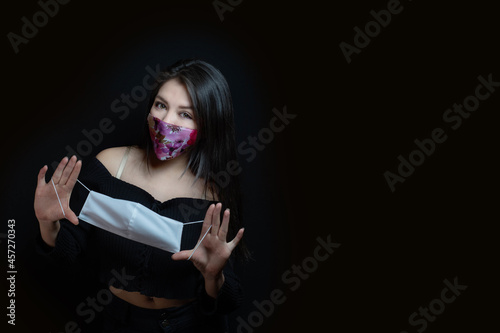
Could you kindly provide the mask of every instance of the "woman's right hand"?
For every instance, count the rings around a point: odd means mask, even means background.
[[[38,175],[38,181],[35,193],[34,208],[36,216],[40,224],[43,236],[45,228],[53,230],[55,222],[63,218],[65,218],[75,225],[79,223],[76,215],[69,207],[69,203],[71,195],[73,189],[81,169],[81,161],[77,161],[76,155],[70,158],[64,157],[59,164],[52,177],[51,181],[45,183],[45,175],[48,169],[47,165],[41,168]],[[58,199],[54,186],[57,190],[60,201]],[[61,209],[61,204],[64,212]]]

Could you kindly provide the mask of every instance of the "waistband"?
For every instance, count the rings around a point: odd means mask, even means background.
[[[224,332],[227,324],[224,317],[216,316],[207,317],[200,313],[197,300],[181,306],[162,309],[150,309],[138,307],[127,302],[113,295],[112,301],[105,307],[104,314],[104,332],[112,332],[116,331],[121,332],[120,328],[125,332],[156,332],[161,333],[172,332]]]
[[[131,304],[113,295],[113,300],[105,307],[105,329],[107,324],[112,324],[118,328],[136,329],[137,331],[152,332],[175,332],[179,329],[186,326],[191,323],[199,322],[199,315],[197,309],[197,302],[195,301],[181,306],[162,309],[152,309],[142,308]]]

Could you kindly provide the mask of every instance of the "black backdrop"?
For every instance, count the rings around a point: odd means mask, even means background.
[[[254,260],[238,268],[246,294],[243,306],[230,316],[232,331],[274,332],[279,329],[298,331],[470,332],[491,329],[497,312],[493,273],[498,260],[494,227],[498,220],[496,194],[499,86],[455,130],[442,118],[446,111],[475,93],[479,75],[500,82],[498,60],[498,17],[492,4],[420,1],[338,1],[334,3],[274,1],[145,1],[130,3],[114,1],[74,1],[59,5],[58,12],[44,19],[38,2],[25,0],[3,5],[4,85],[1,140],[4,158],[1,166],[2,272],[7,272],[7,220],[16,220],[16,326],[8,325],[8,332],[63,332],[68,322],[74,321],[83,332],[94,332],[97,321],[86,324],[74,309],[89,297],[95,297],[100,287],[92,282],[93,272],[81,266],[69,271],[47,263],[35,254],[33,244],[38,228],[32,206],[38,170],[67,154],[67,146],[84,150],[85,134],[107,117],[115,128],[85,152],[91,157],[104,148],[135,143],[145,101],[131,108],[124,120],[113,110],[113,101],[138,90],[150,68],[163,67],[182,57],[202,57],[220,68],[229,81],[235,103],[237,142],[259,134],[268,141],[250,162],[240,155],[247,242],[253,252]],[[418,148],[414,141],[428,139],[435,128],[442,128],[447,138],[424,160],[414,153],[415,170],[391,191],[383,173],[398,173],[399,155],[406,159]],[[32,23],[34,14],[40,26],[15,52],[8,33],[22,35],[23,17]],[[293,119],[270,139],[264,134],[276,112],[286,110]],[[449,304],[442,300],[443,280],[468,286]],[[325,261],[326,250],[315,252],[319,238],[341,244]],[[340,44],[359,45],[348,63]],[[355,26],[365,30],[367,22],[370,36],[356,38]],[[9,306],[8,283],[2,289],[4,306]],[[389,7],[393,12],[390,22],[379,12]],[[226,7],[222,21],[213,4]],[[420,308],[431,308],[427,317],[422,313],[409,319]],[[386,27],[375,24],[373,10]],[[270,298],[280,302],[269,308]],[[449,290],[444,299],[454,296]]]

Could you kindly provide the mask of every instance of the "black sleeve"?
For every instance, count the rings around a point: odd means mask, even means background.
[[[204,283],[202,283],[200,287],[199,302],[201,312],[206,315],[219,314],[227,314],[233,311],[240,306],[243,298],[243,292],[238,278],[234,272],[232,259],[230,259],[223,270],[225,280],[218,293],[215,299],[210,296],[206,293]]]
[[[37,238],[37,249],[39,253],[63,265],[71,265],[75,263],[83,252],[85,252],[87,245],[87,240],[92,226],[84,222],[78,225],[74,225],[66,219],[60,220],[60,229],[56,238],[55,247],[51,247],[44,242],[39,234]]]

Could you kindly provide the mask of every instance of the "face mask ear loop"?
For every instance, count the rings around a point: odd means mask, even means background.
[[[193,250],[191,254],[188,258],[187,260],[189,261],[199,246],[210,230],[212,226],[211,224],[202,238],[198,243],[194,249]]]
[[[80,181],[77,179],[78,183],[79,183],[86,189],[90,192],[91,190],[87,187]]]
[[[61,201],[59,196],[54,182],[52,178],[51,181],[56,194],[60,207],[64,217],[66,218],[66,217]],[[90,192],[90,189],[88,188],[81,182],[77,179],[78,182],[86,189]]]
[[[66,218],[66,216],[60,199],[55,185],[53,181],[53,179],[51,179],[52,184],[54,188],[58,201],[64,217]]]

